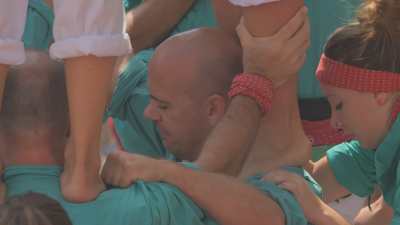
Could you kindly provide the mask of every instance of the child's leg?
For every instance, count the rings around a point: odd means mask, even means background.
[[[28,4],[28,0],[18,0],[14,1],[4,0],[0,0],[0,111],[2,105],[3,93],[5,82],[9,65],[15,65],[23,63],[25,59],[24,45],[21,39],[24,31],[27,10]]]
[[[2,107],[3,92],[4,93],[5,84],[8,72],[9,65],[4,64],[0,64],[0,111]]]
[[[276,163],[282,163],[275,160],[278,153],[285,164],[296,165],[307,161],[310,156],[311,150],[309,142],[302,129],[297,100],[297,79],[294,75],[293,78],[275,90],[271,111],[267,114],[260,127],[257,142],[263,144],[255,144],[252,151],[256,153],[254,156],[260,158],[264,158],[264,164],[274,168]],[[257,6],[244,7],[243,10],[244,23],[252,35],[260,37],[273,35],[304,5],[303,0],[282,0]],[[269,163],[268,159],[274,160],[270,162]],[[263,146],[258,149],[257,146]],[[264,148],[269,145],[268,149]]]
[[[68,98],[70,114],[71,136],[65,155],[65,171],[62,178],[62,191],[66,198],[71,201],[85,201],[95,198],[104,188],[101,180],[98,175],[100,166],[99,146],[102,123],[102,119],[106,104],[108,100],[114,62],[114,57],[101,58],[93,56],[85,56],[65,59]]]
[[[64,171],[62,175],[61,184],[62,193],[67,200],[79,202],[92,200],[103,190],[104,186],[99,175],[100,164],[99,147],[102,119],[109,94],[115,57],[129,53],[130,49],[129,37],[123,33],[123,9],[121,0],[52,0],[55,13],[54,34],[56,42],[51,46],[50,53],[53,57],[65,59],[68,98],[70,110],[71,138],[66,149]]]
[[[4,89],[9,67],[9,65],[15,65],[23,63],[25,59],[24,45],[22,41],[22,37],[24,30],[27,10],[28,4],[28,0],[16,0],[12,1],[6,0],[0,0],[0,109],[1,111]],[[5,193],[5,187],[4,183],[0,180],[0,202],[4,201]],[[3,172],[3,163],[1,159],[0,161],[1,175]]]

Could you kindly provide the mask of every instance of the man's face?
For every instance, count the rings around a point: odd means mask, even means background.
[[[208,135],[212,128],[207,115],[207,96],[202,95],[194,92],[201,89],[197,88],[194,80],[192,74],[196,72],[194,65],[190,63],[185,63],[180,60],[171,60],[164,57],[161,61],[155,56],[149,65],[149,88],[151,96],[151,100],[144,113],[146,117],[154,121],[158,127],[165,146],[180,159],[192,161],[196,159],[204,141]]]

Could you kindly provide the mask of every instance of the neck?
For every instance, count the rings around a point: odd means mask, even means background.
[[[8,140],[6,141],[2,140],[1,143],[3,146],[7,146],[3,152],[2,157],[1,155],[4,165],[4,166],[21,165],[63,165],[63,155],[64,145],[61,143],[55,143],[48,140],[42,140],[38,139],[34,140],[28,138],[22,139],[17,139],[15,140]]]

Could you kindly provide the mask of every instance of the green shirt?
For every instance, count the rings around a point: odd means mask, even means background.
[[[37,192],[42,193],[58,201],[65,209],[72,221],[73,225],[216,225],[217,223],[209,217],[186,196],[181,191],[174,187],[165,183],[147,183],[139,181],[129,187],[124,189],[118,188],[112,188],[100,194],[96,200],[81,204],[70,203],[65,201],[62,196],[60,189],[60,178],[61,168],[56,166],[14,166],[5,169],[4,177],[7,187],[7,197],[22,194],[28,192]]]
[[[307,220],[301,207],[301,206],[293,194],[286,190],[281,188],[275,184],[271,182],[263,180],[262,177],[266,174],[259,174],[248,179],[249,184],[255,187],[277,203],[285,216],[286,225],[310,225]],[[319,196],[321,196],[321,188],[319,185],[304,169],[296,167],[286,167],[282,169],[287,170],[287,171],[298,175],[304,178],[313,192]]]
[[[144,110],[149,101],[149,94],[147,86],[147,65],[148,61],[153,54],[153,50],[146,50],[141,52],[129,61],[127,68],[125,70],[119,77],[118,83],[114,92],[110,106],[107,113],[108,115],[113,117],[114,121],[115,127],[125,150],[136,153],[158,158],[158,157],[170,159],[174,158],[164,147],[156,126],[152,121],[144,117]]]
[[[390,131],[375,151],[362,149],[358,141],[354,141],[336,146],[327,152],[328,162],[338,182],[344,187],[353,193],[362,196],[370,195],[373,191],[376,184],[382,190],[385,201],[394,209],[396,216],[391,224],[400,224],[400,199],[400,171],[399,161],[400,159],[400,115],[393,125]]]
[[[216,225],[218,224],[177,188],[166,183],[154,182],[145,182],[139,181],[127,188],[112,188],[100,194],[96,200],[90,202],[77,204],[68,202],[63,199],[60,188],[60,178],[61,168],[57,166],[14,166],[6,168],[4,175],[4,180],[7,186],[7,197],[23,194],[29,192],[36,192],[44,194],[58,201],[63,207],[71,219],[74,225],[146,225]],[[278,204],[282,210],[285,216],[286,225],[307,225],[308,223],[299,204],[293,195],[287,191],[270,182],[262,180],[262,175],[258,175],[248,179],[248,183],[258,189]],[[315,193],[320,193],[320,187],[303,169],[292,167],[284,168],[290,172],[295,173],[305,178]],[[184,166],[195,169],[195,165],[185,162]]]
[[[25,30],[23,35],[23,39],[25,47],[26,48],[34,49],[38,50],[47,51],[50,45],[53,41],[52,29],[54,17],[52,10],[41,0],[29,0]]]

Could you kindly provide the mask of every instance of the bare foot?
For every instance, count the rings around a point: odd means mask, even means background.
[[[85,202],[93,200],[103,191],[105,190],[105,186],[101,178],[99,173],[100,165],[100,156],[96,151],[96,156],[94,156],[88,160],[81,159],[75,160],[75,158],[71,156],[72,149],[70,144],[68,144],[67,147],[64,167],[64,171],[61,176],[61,190],[64,197],[67,201],[76,202]]]

